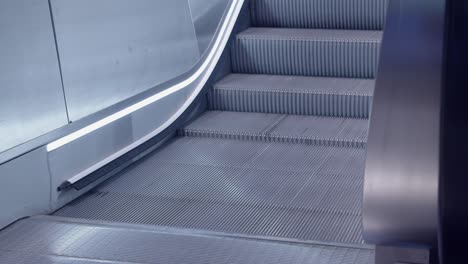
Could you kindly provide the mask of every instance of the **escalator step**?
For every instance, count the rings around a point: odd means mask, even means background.
[[[218,263],[232,264],[241,263],[301,264],[314,263],[333,264],[338,263],[361,264],[373,264],[374,250],[363,247],[352,247],[307,243],[289,243],[276,241],[258,240],[188,229],[172,229],[156,227],[116,224],[98,221],[83,221],[64,218],[48,217],[35,217],[19,221],[0,234],[0,263],[35,264],[47,264],[51,263],[62,264],[135,263],[157,263],[174,264],[189,263],[193,264]]]
[[[382,35],[381,31],[332,30],[301,29],[265,28],[250,28],[237,35],[232,51],[232,61],[233,71],[237,73],[266,74],[335,77],[364,78],[374,78],[377,66],[380,44]]]
[[[254,25],[260,27],[303,28],[340,29],[377,30],[382,30],[384,25],[388,0],[288,0],[251,0],[252,19]]]
[[[299,115],[314,115],[338,117],[365,118],[369,117],[375,80],[361,79],[333,78],[290,76],[237,74],[231,74],[216,84],[209,97],[209,106],[211,110],[243,112],[254,112]]]
[[[343,243],[363,243],[362,232],[362,201],[365,149],[278,143],[249,141],[196,137],[179,137],[149,156],[133,165],[89,193],[56,212],[56,216],[108,221],[199,229],[230,233]]]
[[[208,137],[215,138],[235,139],[246,140],[255,140],[269,142],[277,142],[307,144],[349,147],[359,147],[364,148],[366,144],[368,124],[368,120],[364,119],[353,119],[307,116],[285,115],[278,114],[248,113],[217,111],[209,111],[183,129],[178,132],[180,136]]]

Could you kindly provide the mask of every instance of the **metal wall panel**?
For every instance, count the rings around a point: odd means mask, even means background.
[[[163,84],[135,97],[148,98],[149,95],[157,96],[159,91],[166,93],[168,88],[173,91],[146,106],[128,114],[90,132],[79,136],[68,142],[66,141],[53,148],[49,148],[49,158],[52,192],[51,201],[53,209],[57,209],[71,201],[95,186],[108,175],[78,191],[70,190],[57,191],[57,187],[66,181],[71,180],[81,179],[119,157],[132,150],[154,137],[176,121],[180,116],[193,102],[207,82],[227,44],[230,35],[234,27],[236,19],[243,5],[244,0],[239,0],[231,3],[229,13],[223,26],[223,32],[216,36],[221,39],[210,50],[197,65],[184,75]],[[182,84],[186,87],[180,90],[176,87]]]
[[[175,114],[186,101],[191,91],[183,89],[176,92],[150,105],[97,130],[48,153],[51,174],[52,196],[52,208],[58,209],[82,194],[86,192],[91,188],[105,179],[101,179],[81,191],[69,190],[62,192],[57,191],[57,187],[74,176],[86,170],[109,157],[147,135],[150,132],[155,130],[167,121],[171,116]]]
[[[211,42],[220,22],[224,12],[227,7],[229,0],[188,0],[195,29],[198,40],[199,50],[202,55],[207,49],[210,43]]]
[[[45,147],[42,147],[0,166],[0,229],[20,218],[37,214],[41,214],[50,213],[50,178],[48,168],[47,153]]]
[[[68,123],[63,94],[48,2],[47,0],[2,0],[0,4],[0,59],[0,152],[37,137]]]
[[[437,238],[438,196],[439,168],[440,114],[445,9],[445,0],[391,0],[388,10],[388,16],[384,36],[369,132],[364,198],[364,237],[368,242],[380,244],[413,243],[435,244]]]
[[[52,8],[55,22],[66,96],[70,118],[73,121],[112,105],[186,72],[199,60],[200,54],[187,0],[156,1],[152,0],[99,0],[78,0],[66,1],[52,0]]]

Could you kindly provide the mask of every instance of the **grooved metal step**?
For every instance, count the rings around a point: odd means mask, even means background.
[[[374,249],[364,243],[362,235],[362,201],[367,134],[376,74],[387,0],[250,0],[253,27],[236,35],[231,47],[232,73],[216,84],[208,96],[210,110],[178,132],[178,136],[50,216],[34,217],[21,220],[0,232],[0,263],[88,263],[168,263],[248,263],[289,264],[295,263],[348,264],[374,264]]]
[[[364,148],[366,145],[368,125],[368,120],[364,119],[354,119],[308,116],[283,115],[279,114],[249,113],[229,112],[221,111],[209,111],[184,128],[179,130],[179,136],[203,137],[246,140],[252,140],[268,142],[298,143],[303,144],[321,145]]]
[[[369,118],[375,81],[367,79],[311,77],[295,76],[261,75],[239,74],[232,74],[215,84],[209,96],[209,109],[214,110],[244,112],[252,112],[299,115],[308,115],[357,118]]]
[[[182,137],[177,139],[145,159],[133,165],[86,195],[58,211],[54,215],[98,220],[190,228],[242,234],[291,238],[297,239],[349,243],[362,243],[361,228],[361,213],[365,150],[361,148],[346,148],[297,144],[274,143],[207,138]]]
[[[237,73],[264,74],[289,75],[361,78],[374,78],[377,67],[382,31],[336,30],[306,29],[264,28],[250,28],[237,35],[232,50],[232,61],[233,71]]]
[[[117,225],[103,222],[75,221],[69,219],[46,217],[39,217],[22,220],[16,223],[0,234],[0,263],[30,264],[53,263],[67,264],[102,263],[143,263],[188,264],[223,263],[227,264],[242,263],[267,263],[271,264],[312,263],[335,264],[341,263],[352,264],[369,264],[373,263],[374,250],[363,248],[313,244],[287,243],[219,235],[213,235],[187,230],[170,230],[162,228],[125,225]]]
[[[251,0],[251,6],[252,18],[254,26],[261,27],[311,28],[334,29],[382,30],[385,22],[385,18],[388,0]]]

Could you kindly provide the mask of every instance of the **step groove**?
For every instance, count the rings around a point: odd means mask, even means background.
[[[178,131],[179,136],[192,137],[201,137],[221,139],[245,140],[267,142],[272,142],[326,146],[366,148],[368,120],[362,119],[328,118],[324,117],[302,116],[296,116],[272,114],[246,113],[212,111],[206,113],[192,123]]]

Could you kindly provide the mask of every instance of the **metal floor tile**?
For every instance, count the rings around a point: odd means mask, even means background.
[[[373,249],[313,244],[289,243],[197,233],[184,230],[167,230],[156,228],[134,227],[98,222],[93,223],[60,218],[47,217],[43,218],[39,217],[19,221],[0,233],[0,263],[30,264],[54,263],[61,264],[130,263],[189,264],[204,263],[222,264],[247,263],[257,264],[261,263],[270,264],[315,263],[330,264],[373,264]]]

